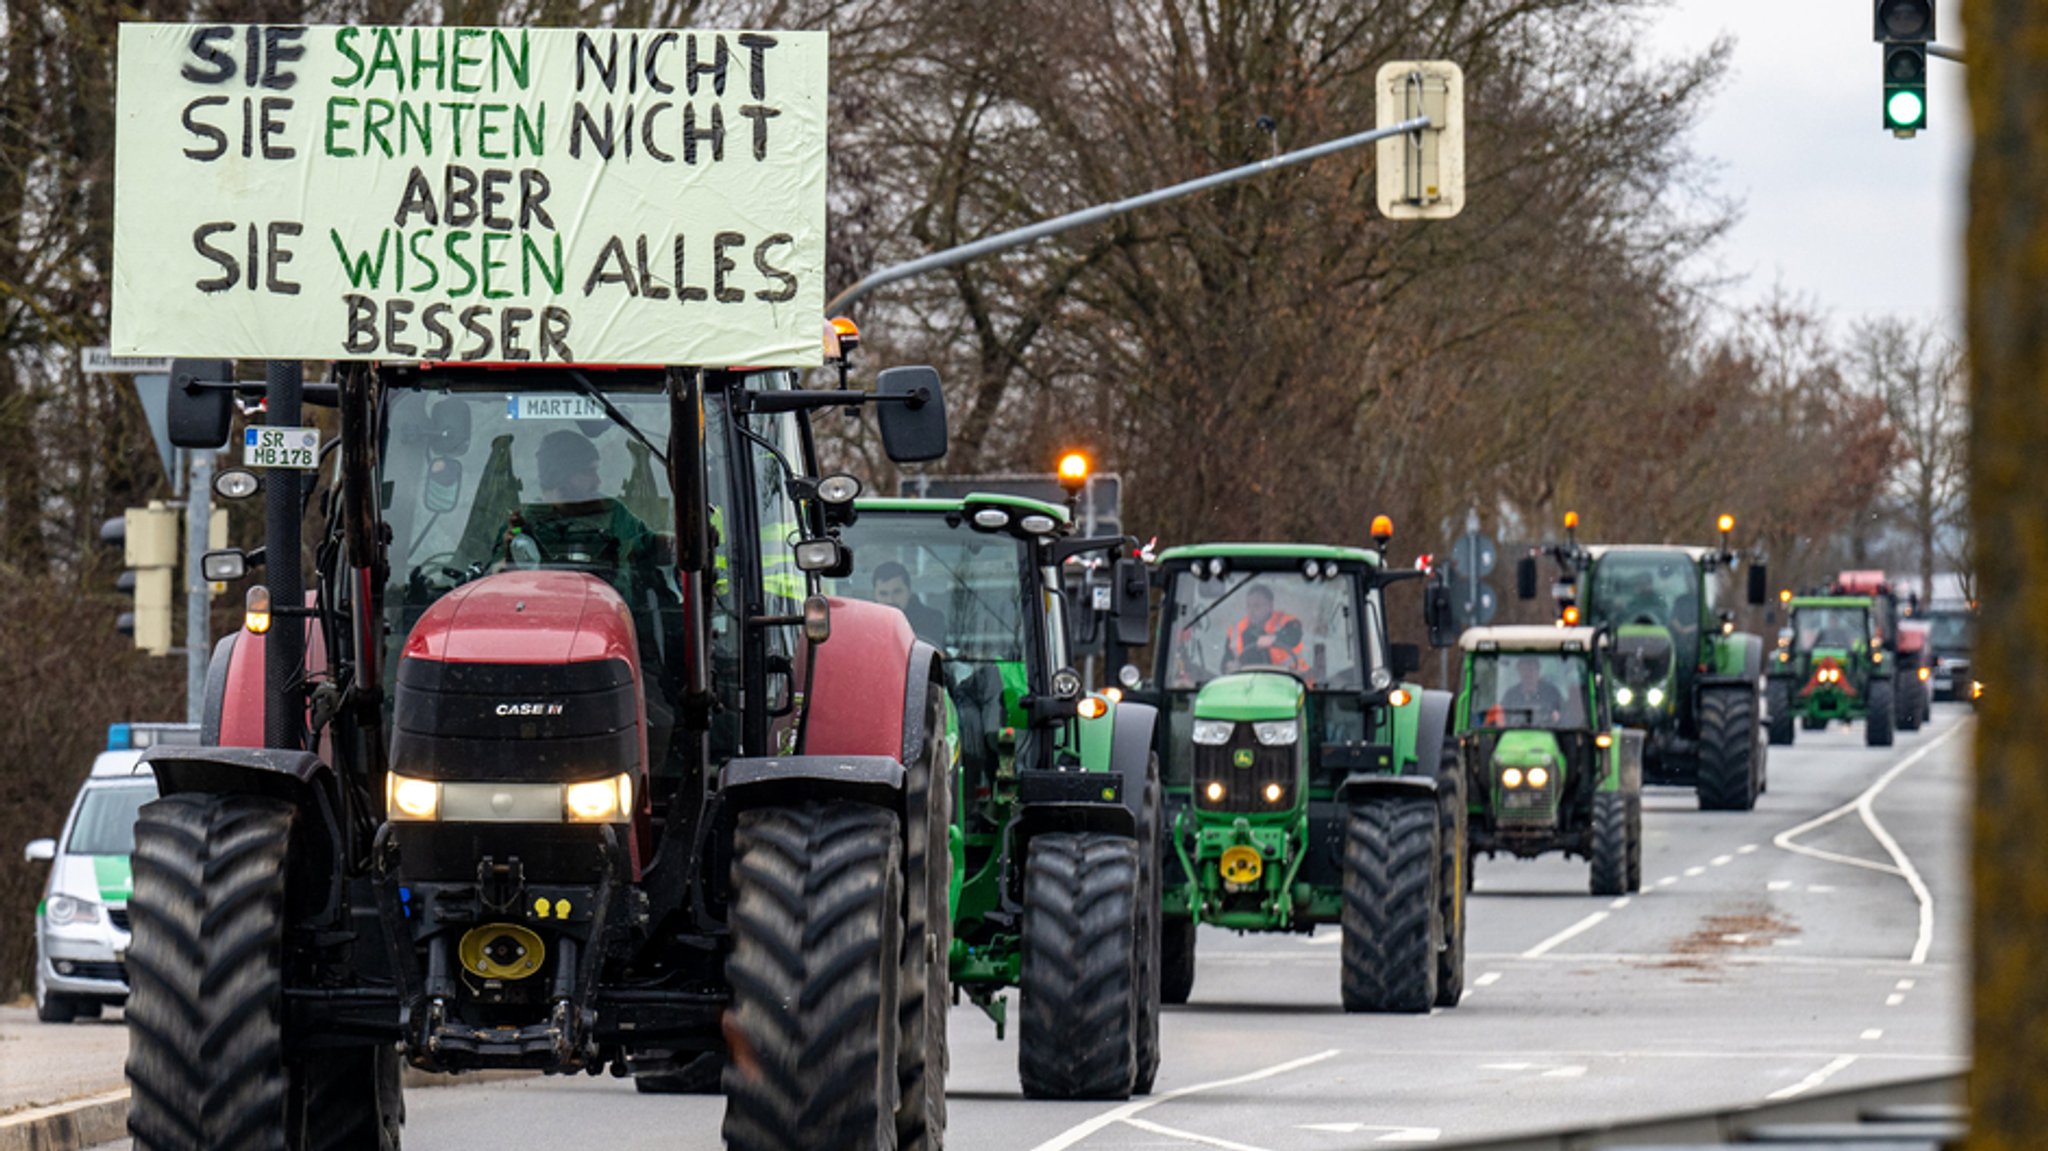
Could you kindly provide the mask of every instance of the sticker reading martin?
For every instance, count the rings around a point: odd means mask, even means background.
[[[115,354],[286,359],[801,367],[820,363],[825,271],[827,36],[822,32],[505,29],[354,26],[124,24],[119,33],[112,345]]]

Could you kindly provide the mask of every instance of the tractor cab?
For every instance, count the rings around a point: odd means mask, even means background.
[[[1611,628],[1614,634],[1616,677],[1610,692],[1613,706],[1626,722],[1646,727],[1673,720],[1681,696],[1690,692],[1699,673],[1702,628],[1719,628],[1715,618],[1718,582],[1703,567],[1707,549],[1668,547],[1589,548],[1591,566],[1581,581],[1584,592],[1582,619],[1591,626]]]

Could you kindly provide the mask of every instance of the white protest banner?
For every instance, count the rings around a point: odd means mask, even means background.
[[[801,366],[820,363],[825,270],[827,41],[825,32],[685,31],[123,24],[119,38],[112,343],[115,354],[273,359]]]

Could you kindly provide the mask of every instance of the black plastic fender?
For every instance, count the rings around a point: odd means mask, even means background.
[[[942,655],[931,645],[920,640],[913,642],[908,659],[904,708],[903,741],[898,757],[902,764],[912,763],[922,747],[925,734],[925,694],[921,685],[936,683],[944,690]]]
[[[1386,796],[1406,796],[1434,800],[1439,790],[1439,778],[1432,773],[1427,775],[1354,774],[1347,777],[1336,789],[1335,798],[1340,805],[1349,805],[1365,799]]]
[[[201,743],[206,746],[218,746],[225,701],[226,687],[229,668],[241,629],[237,628],[221,638],[214,646],[207,666],[201,717]]]
[[[333,768],[311,752],[279,749],[205,746],[187,747],[156,745],[145,752],[141,761],[156,777],[159,794],[246,795],[269,797],[290,802],[303,813],[296,850],[303,851],[306,868],[294,870],[309,885],[317,880],[320,891],[306,890],[307,899],[321,904],[314,917],[325,922],[339,913],[347,869],[342,847],[340,782]],[[215,665],[225,676],[224,650],[216,648]],[[216,735],[219,721],[217,712],[211,717]],[[316,867],[317,860],[328,861],[324,868]]]
[[[884,756],[847,756],[795,755],[791,756],[738,758],[729,761],[721,771],[719,789],[728,811],[734,813],[751,807],[824,798],[842,798],[871,803],[901,812],[908,774],[902,760]]]
[[[1420,692],[1417,734],[1417,773],[1434,776],[1438,773],[1445,741],[1448,737],[1454,697],[1447,691],[1431,689]]]
[[[1126,700],[1117,704],[1113,722],[1111,749],[1111,769],[1121,776],[1123,801],[1135,820],[1141,818],[1147,769],[1153,751],[1158,712],[1153,706]]]

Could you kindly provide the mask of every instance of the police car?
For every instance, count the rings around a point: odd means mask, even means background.
[[[158,723],[111,724],[107,750],[98,755],[72,806],[59,837],[33,840],[24,848],[27,860],[51,862],[43,899],[37,906],[34,993],[38,1018],[49,1024],[99,1016],[103,1005],[122,1005],[129,991],[122,957],[129,942],[128,903],[135,822],[139,808],[157,796],[154,776],[139,764],[144,750],[155,744],[199,744],[197,725]]]

